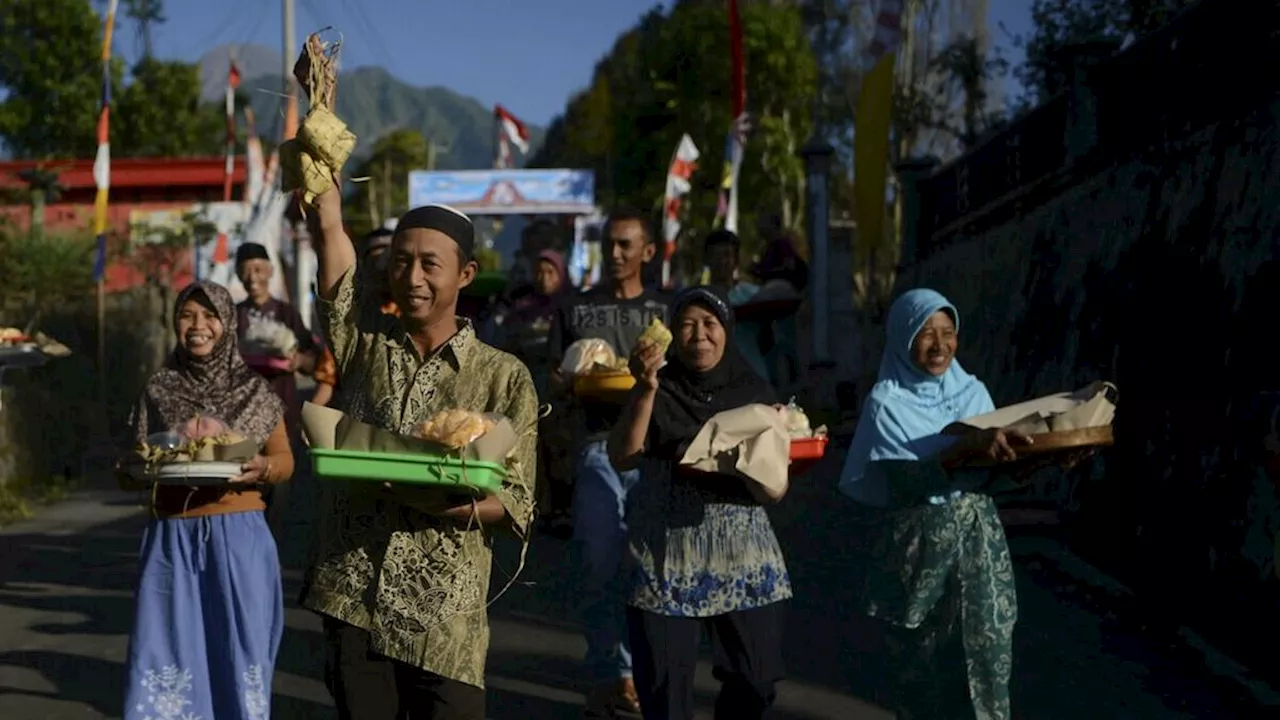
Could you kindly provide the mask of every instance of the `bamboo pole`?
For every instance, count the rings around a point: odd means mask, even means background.
[[[97,282],[96,294],[97,306],[97,352],[98,386],[99,403],[101,411],[100,418],[106,419],[107,415],[107,389],[106,344],[105,281],[104,277],[100,277]]]

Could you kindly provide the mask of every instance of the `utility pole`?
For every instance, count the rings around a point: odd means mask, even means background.
[[[283,87],[282,91],[286,98],[284,140],[293,139],[296,135],[298,123],[296,85],[293,76],[293,68],[297,58],[295,30],[295,23],[294,0],[283,0],[283,42],[284,46]]]
[[[297,84],[293,76],[293,67],[298,55],[295,32],[295,9],[294,0],[282,0],[283,56],[283,90],[286,100],[283,140],[293,140],[296,136],[298,125],[298,107]],[[309,244],[301,235],[299,227],[290,220],[286,228],[292,247],[293,266],[291,275],[293,282],[285,285],[292,285],[290,299],[299,310],[305,324],[309,327],[311,319],[309,294],[303,255]]]

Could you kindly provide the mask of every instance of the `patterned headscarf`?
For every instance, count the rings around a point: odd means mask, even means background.
[[[206,300],[223,323],[223,332],[210,353],[202,357],[192,356],[179,342],[163,367],[150,378],[131,416],[132,443],[142,443],[149,434],[173,429],[198,415],[219,419],[236,432],[262,444],[284,416],[283,403],[264,379],[246,365],[239,353],[237,335],[237,316],[231,295],[222,285],[206,282],[194,282],[182,290],[176,299],[172,320],[176,332],[181,309],[191,299]]]

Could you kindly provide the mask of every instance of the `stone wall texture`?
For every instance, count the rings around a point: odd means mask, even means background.
[[[1280,401],[1280,264],[1276,258],[1280,210],[1280,104],[1273,88],[1247,102],[1219,107],[1210,122],[1192,122],[1172,111],[1150,124],[1150,136],[1134,130],[1125,142],[1100,140],[1109,157],[1082,162],[1048,193],[1003,203],[993,190],[983,212],[919,237],[919,259],[903,267],[897,288],[932,286],[955,302],[962,316],[960,360],[988,384],[998,405],[1081,386],[1095,379],[1110,379],[1120,388],[1117,440],[1059,500],[1076,509],[1068,528],[1077,551],[1130,585],[1151,605],[1154,622],[1188,623],[1257,670],[1280,639],[1280,586],[1274,565],[1273,537],[1280,529],[1280,488],[1264,468],[1263,442]],[[1099,118],[1125,111],[1104,98],[1097,110]],[[1275,3],[1259,1],[1258,8],[1274,16]],[[1143,83],[1137,71],[1127,82]]]

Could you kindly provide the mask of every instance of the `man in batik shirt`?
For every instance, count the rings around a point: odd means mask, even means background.
[[[492,557],[487,535],[503,527],[526,539],[532,521],[537,399],[530,373],[515,357],[479,342],[469,321],[456,316],[457,293],[475,277],[474,230],[468,217],[444,205],[413,209],[400,220],[389,250],[388,286],[401,315],[383,314],[380,300],[356,270],[356,251],[342,227],[339,192],[332,190],[318,197],[309,215],[319,261],[318,286],[322,316],[338,370],[344,411],[356,419],[404,435],[438,411],[457,408],[502,414],[510,419],[520,439],[508,462],[508,474],[501,491],[476,503],[450,504],[426,489],[324,481],[314,566],[309,571],[303,606],[323,615],[327,641],[326,678],[342,719],[394,720],[407,711],[415,718],[483,720],[485,716],[484,674],[489,632],[486,611]]]

